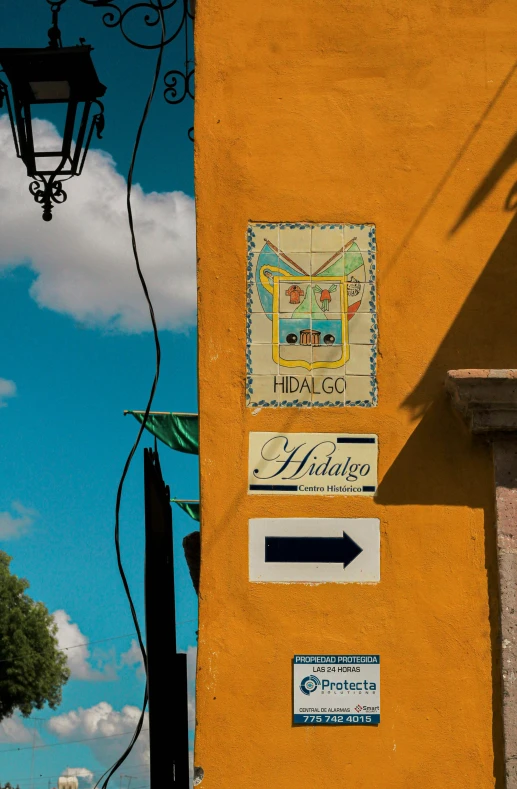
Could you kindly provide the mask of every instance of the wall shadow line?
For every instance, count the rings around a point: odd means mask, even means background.
[[[460,506],[484,510],[484,547],[488,602],[488,620],[492,661],[492,711],[493,772],[496,789],[506,787],[502,706],[499,581],[495,524],[496,520],[492,458],[488,442],[470,434],[462,419],[452,408],[445,393],[444,384],[449,369],[509,369],[517,367],[517,322],[515,306],[517,302],[517,216],[514,215],[417,385],[400,406],[410,411],[418,424],[379,484],[376,502],[386,505]],[[455,232],[487,198],[500,179],[517,160],[517,133],[472,195],[451,232]],[[509,211],[517,207],[517,184],[510,191],[504,208]]]
[[[395,265],[404,249],[425,218],[438,197],[448,182],[456,168],[476,137],[509,83],[517,69],[517,60],[516,60],[499,86],[496,92],[475,124],[447,169],[412,223],[385,268],[386,275],[390,272],[391,268]]]

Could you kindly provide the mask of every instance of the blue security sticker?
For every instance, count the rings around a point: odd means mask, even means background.
[[[299,725],[375,725],[380,723],[380,655],[295,655],[293,661],[293,723]]]

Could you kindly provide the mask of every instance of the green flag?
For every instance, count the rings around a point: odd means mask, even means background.
[[[167,413],[160,414],[156,413],[150,413],[146,422],[146,429],[172,449],[189,454],[199,454],[199,442],[198,415]],[[145,412],[135,411],[126,411],[134,416],[142,424]]]
[[[199,522],[200,520],[200,502],[189,502],[175,499],[171,499],[171,502],[175,503],[189,515],[193,519]]]

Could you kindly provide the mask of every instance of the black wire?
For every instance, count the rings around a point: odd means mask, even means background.
[[[161,26],[161,38],[152,86],[146,102],[143,114],[138,128],[127,178],[127,211],[134,258],[138,275],[149,309],[153,329],[156,359],[156,368],[147,406],[137,437],[126,460],[117,491],[115,515],[115,544],[118,568],[129,604],[141,651],[146,675],[146,683],[141,714],[134,733],[129,744],[124,752],[111,767],[99,779],[95,785],[96,789],[103,777],[102,789],[107,789],[110,779],[130,754],[142,730],[148,698],[148,673],[147,656],[136,611],[122,563],[120,547],[120,509],[123,487],[131,462],[136,451],[145,428],[156,390],[160,374],[161,350],[156,320],[154,310],[145,279],[141,269],[135,234],[131,200],[133,177],[136,158],[145,124],[155,92],[161,69],[164,47],[166,43],[166,31],[162,0],[156,0],[156,6],[159,14]]]

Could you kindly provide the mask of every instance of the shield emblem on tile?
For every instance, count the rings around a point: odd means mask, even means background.
[[[302,267],[303,260],[297,262],[294,253],[291,258],[266,239],[257,260],[255,282],[262,309],[271,322],[272,359],[282,368],[297,368],[302,370],[335,369],[343,366],[349,358],[348,323],[360,302],[364,279],[364,259],[356,244],[352,244],[331,254],[312,272]]]
[[[273,306],[279,306],[272,314],[272,334],[273,358],[281,367],[292,368],[303,368],[309,370],[321,368],[337,368],[343,366],[348,357],[346,298],[346,283],[343,278],[331,277],[319,282],[310,278],[279,277],[274,279]],[[298,296],[296,303],[287,305],[282,304],[283,299],[293,293],[293,287]]]

